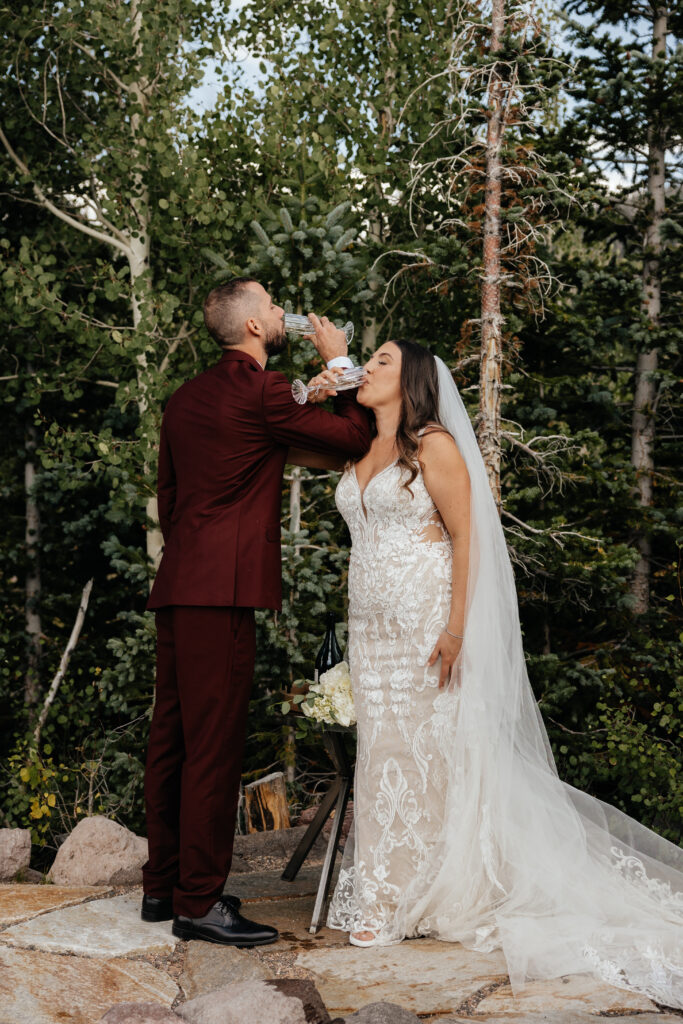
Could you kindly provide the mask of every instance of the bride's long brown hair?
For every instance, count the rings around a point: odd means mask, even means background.
[[[401,364],[400,383],[402,398],[401,411],[396,435],[397,463],[407,475],[402,484],[412,494],[410,487],[420,471],[417,456],[420,444],[419,431],[428,427],[427,432],[437,431],[446,432],[439,418],[439,392],[437,367],[433,354],[416,342],[402,339],[390,339],[401,351]]]

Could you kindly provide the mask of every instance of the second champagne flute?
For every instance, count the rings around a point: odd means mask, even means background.
[[[327,387],[320,385],[307,385],[299,379],[295,380],[292,385],[292,394],[298,404],[305,404],[310,395],[316,395],[322,390],[329,390],[342,391],[357,388],[365,381],[365,367],[348,367],[338,376],[335,384]]]

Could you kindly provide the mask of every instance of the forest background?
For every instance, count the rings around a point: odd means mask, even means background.
[[[142,784],[154,678],[154,621],[143,607],[161,547],[154,504],[156,444],[163,403],[182,382],[218,360],[218,351],[203,327],[201,304],[211,286],[236,274],[256,275],[280,303],[358,325],[351,352],[357,362],[392,336],[416,338],[447,362],[471,412],[499,502],[516,575],[529,674],[564,779],[622,808],[674,841],[681,839],[681,620],[678,397],[683,279],[681,208],[683,13],[665,2],[572,0],[560,6],[462,0],[248,0],[233,7],[208,0],[66,0],[56,3],[0,5],[3,15],[0,228],[3,535],[0,541],[2,595],[0,694],[0,827],[28,827],[47,852],[84,814],[105,814],[144,834]],[[310,678],[327,610],[336,612],[344,640],[348,535],[334,505],[335,474],[287,468],[282,507],[284,602],[282,614],[258,613],[258,657],[244,780],[284,769],[293,811],[315,801],[330,770],[318,738],[299,736],[277,709],[279,696],[298,678]],[[298,339],[271,365],[293,378],[317,372],[314,348]],[[59,671],[79,608],[87,603],[81,633],[65,671]]]

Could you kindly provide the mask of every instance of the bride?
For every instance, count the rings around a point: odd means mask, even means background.
[[[349,932],[355,946],[385,945],[421,935],[459,943],[480,951],[503,949],[514,991],[526,981],[589,971],[613,985],[636,990],[668,1006],[683,1007],[683,852],[621,812],[560,781],[526,672],[512,567],[481,455],[465,408],[446,364],[412,341],[388,341],[366,363],[367,376],[357,400],[373,412],[377,431],[368,454],[343,472],[335,497],[351,533],[348,654],[358,723],[358,749],[354,788],[354,835],[347,845],[327,924]],[[331,386],[335,371],[326,371],[311,382]]]

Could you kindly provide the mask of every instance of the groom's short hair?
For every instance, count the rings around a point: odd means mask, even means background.
[[[204,303],[204,320],[208,331],[222,350],[240,344],[244,336],[244,323],[250,311],[250,290],[246,286],[250,283],[259,283],[256,279],[249,277],[236,277],[214,288],[207,296]],[[256,296],[253,299],[255,305]]]

